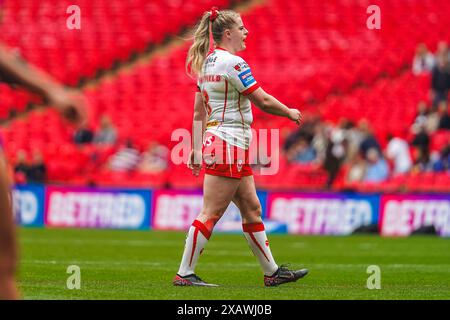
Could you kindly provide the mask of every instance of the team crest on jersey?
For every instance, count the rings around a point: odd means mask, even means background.
[[[245,62],[241,62],[239,63],[234,66],[234,69],[238,71],[239,72],[240,72],[244,69],[249,68],[248,64]]]
[[[206,168],[210,169],[214,169],[216,165],[216,161],[215,152],[210,153],[212,154],[206,155],[206,153],[203,157],[204,163],[205,161]]]
[[[237,169],[239,173],[242,169],[243,165],[243,160],[239,159],[237,162]]]

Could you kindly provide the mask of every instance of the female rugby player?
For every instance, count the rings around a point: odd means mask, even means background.
[[[251,127],[252,119],[251,102],[267,113],[286,117],[300,125],[301,117],[299,110],[289,108],[264,91],[253,77],[249,65],[235,53],[246,49],[245,43],[248,33],[238,13],[229,10],[219,11],[214,8],[203,15],[194,34],[194,42],[190,48],[187,59],[187,66],[198,78],[194,107],[194,123],[202,123],[203,142],[203,151],[200,141],[202,134],[196,136],[194,127],[193,148],[189,156],[188,166],[197,177],[201,168],[202,158],[206,168],[203,189],[204,195],[203,208],[189,230],[181,263],[173,284],[179,286],[215,286],[200,279],[195,273],[195,267],[199,257],[210,237],[215,225],[224,213],[232,200],[240,210],[245,238],[263,269],[265,286],[276,286],[284,283],[296,281],[308,273],[308,269],[290,270],[285,266],[280,266],[275,262],[270,249],[261,215],[261,206],[256,191],[248,154],[251,138]],[[211,40],[215,43],[215,48],[209,55]]]

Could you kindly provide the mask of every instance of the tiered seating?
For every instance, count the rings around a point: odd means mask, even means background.
[[[279,98],[291,105],[299,105],[309,101],[321,101],[331,92],[344,92],[361,83],[372,84],[379,76],[386,75],[392,76],[411,63],[417,42],[426,42],[431,50],[435,50],[438,41],[447,35],[446,26],[450,24],[450,4],[431,0],[427,1],[399,2],[391,0],[377,1],[381,9],[382,21],[381,30],[368,30],[366,24],[368,3],[359,1],[282,1],[270,0],[267,5],[257,9],[244,17],[244,22],[250,31],[246,50],[243,55],[253,68],[254,75],[268,91],[276,93]]]
[[[418,77],[408,72],[396,78],[392,79],[381,79],[370,88],[358,88],[346,96],[340,97],[334,96],[329,98],[322,104],[317,107],[324,120],[337,123],[340,118],[344,117],[354,121],[356,123],[361,119],[368,119],[378,140],[384,145],[387,133],[392,133],[396,135],[404,136],[413,122],[417,114],[417,106],[420,101],[428,101],[429,97],[428,93],[430,84],[430,77],[426,75]]]
[[[67,28],[67,19],[71,14],[66,13],[67,8],[75,3],[67,0],[15,1],[8,0],[4,2],[2,21],[0,25],[0,42],[17,49],[26,60],[44,69],[57,79],[69,85],[76,85],[81,78],[93,78],[99,70],[110,69],[115,61],[123,61],[129,58],[131,54],[141,52],[151,45],[159,44],[169,36],[178,34],[185,28],[194,24],[203,11],[209,9],[210,2],[206,0],[196,1],[156,1],[138,0],[134,1],[108,0],[100,0],[96,1],[82,0],[75,2],[81,11],[81,30],[71,30]],[[10,110],[23,111],[24,105],[21,94],[16,96],[13,92],[5,97],[4,88],[0,87],[0,121],[8,116]],[[214,4],[224,7],[229,6],[230,0],[217,0]]]
[[[306,0],[302,2],[273,0],[243,16],[250,33],[247,43],[248,48],[243,55],[252,67],[255,77],[267,91],[283,101],[307,111],[321,114],[325,120],[335,122],[342,116],[355,120],[365,117],[372,122],[377,137],[383,141],[387,132],[399,133],[413,121],[418,101],[428,98],[429,77],[414,77],[409,73],[400,73],[403,67],[411,62],[416,43],[426,41],[433,49],[448,23],[449,4],[430,0],[414,4],[404,3],[400,4],[393,0],[380,1],[382,12],[382,30],[368,30],[365,26],[367,17],[365,4],[359,3],[350,4],[346,1],[321,2]],[[179,128],[189,129],[191,125],[194,87],[195,81],[187,77],[184,70],[187,45],[153,59],[149,64],[135,66],[129,73],[121,73],[114,79],[86,92],[91,103],[92,127],[96,125],[101,114],[109,114],[119,130],[121,140],[131,137],[142,150],[152,139],[171,147],[176,144],[169,140],[173,130]],[[167,183],[179,188],[198,187],[202,179],[195,179],[185,166],[172,166],[165,175],[113,174],[96,166],[85,168],[84,163],[90,151],[67,147],[74,129],[67,129],[53,113],[43,113],[45,120],[35,121],[36,128],[14,123],[6,136],[11,150],[38,145],[55,152],[47,155],[55,163],[80,161],[83,165],[54,165],[52,179],[80,183],[87,178],[103,185],[152,185],[161,186]],[[275,176],[255,177],[259,186],[270,188],[284,187],[317,189],[325,186],[326,176],[322,169],[312,166],[289,166],[282,161],[279,173]],[[254,128],[281,128],[283,138],[285,131],[295,127],[289,120],[264,114],[254,108],[255,121]],[[391,188],[404,186],[409,177],[388,182],[381,186]],[[444,182],[447,177],[439,174],[425,181]],[[416,16],[424,16],[424,12],[431,12],[427,19],[416,20]],[[306,105],[305,101],[324,101],[319,104]],[[434,138],[436,146],[442,144],[443,138]],[[363,82],[369,87],[354,87]],[[114,150],[107,150],[102,155],[110,154]],[[38,140],[40,128],[44,133]]]
[[[423,172],[421,173],[412,173],[407,175],[395,176],[386,181],[379,183],[345,183],[341,180],[333,185],[333,190],[349,190],[372,193],[377,192],[404,192],[404,191],[424,193],[430,192],[443,193],[450,193],[450,174],[446,172]]]
[[[313,164],[290,164],[286,163],[285,159],[281,158],[279,166],[279,171],[273,175],[260,175],[258,170],[254,170],[255,175],[254,175],[256,186],[262,188],[270,190],[294,190],[299,189],[312,191],[313,190],[321,190],[325,187],[327,180],[327,174],[320,166]]]
[[[177,34],[185,27],[192,25],[197,17],[209,7],[209,1],[156,1],[137,0],[132,2],[117,0],[102,0],[94,1],[82,0],[75,2],[81,11],[81,30],[71,30],[67,28],[67,20],[70,15],[65,10],[74,3],[67,0],[48,0],[38,1],[27,0],[23,1],[5,1],[3,23],[0,27],[0,39],[11,47],[18,47],[25,58],[29,61],[47,70],[58,79],[70,84],[75,84],[81,76],[92,77],[98,69],[106,69],[110,68],[114,60],[126,60],[132,52],[142,52],[148,45],[161,43],[167,36]],[[229,0],[220,0],[216,3],[221,6],[228,6]]]
[[[16,113],[25,111],[28,104],[32,102],[37,103],[41,102],[40,98],[23,90],[13,89],[7,85],[0,82],[0,121],[8,118],[12,113]]]

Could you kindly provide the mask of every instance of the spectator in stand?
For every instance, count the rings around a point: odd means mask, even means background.
[[[426,131],[425,125],[421,125],[423,126],[419,127],[419,131],[414,137],[411,144],[422,151],[421,154],[428,154],[429,157],[429,154],[430,138],[428,133]]]
[[[328,172],[327,187],[331,187],[346,157],[347,152],[346,149],[346,143],[344,143],[344,137],[341,131],[333,132],[328,140],[327,147],[325,156],[325,160],[323,164],[323,168]]]
[[[364,182],[380,182],[384,181],[388,178],[389,172],[388,164],[387,163],[376,148],[370,148],[367,152],[366,156],[367,158],[367,166],[366,173],[364,178]]]
[[[448,111],[447,104],[448,103],[443,101],[439,103],[437,112],[439,116],[439,119],[438,130],[450,130],[450,117]]]
[[[420,43],[417,47],[416,49],[416,53],[414,57],[412,69],[413,74],[418,75],[425,73],[429,73],[433,68],[434,64],[434,55],[430,52],[429,51],[427,47],[424,43]]]
[[[83,124],[85,125],[80,126],[75,133],[74,139],[74,143],[77,144],[81,145],[82,144],[87,144],[92,143],[93,139],[93,131],[89,128],[87,124]]]
[[[28,178],[29,182],[34,183],[44,183],[46,180],[46,166],[43,160],[42,154],[40,151],[36,150],[33,153],[33,159],[32,163],[29,168],[28,174]]]
[[[326,123],[321,122],[317,122],[314,128],[314,137],[312,138],[311,145],[314,150],[315,150],[316,154],[316,162],[321,163],[323,163],[325,159],[326,152],[328,139],[327,136],[327,131],[329,130],[325,124]]]
[[[22,184],[27,183],[28,179],[28,176],[30,167],[27,160],[27,154],[25,150],[19,150],[17,153],[17,157],[15,166],[14,167],[14,171],[15,181]]]
[[[450,76],[448,55],[444,53],[439,53],[436,58],[436,64],[432,71],[431,88],[433,103],[433,107],[436,108],[438,104],[442,101],[447,102],[450,85]]]
[[[147,150],[142,155],[138,168],[139,171],[145,173],[158,173],[163,171],[167,169],[168,165],[169,149],[163,145],[159,144],[153,140],[149,145]]]
[[[117,139],[117,131],[113,124],[112,123],[111,119],[107,115],[103,115],[101,118],[99,131],[95,133],[94,142],[95,144],[104,145],[113,145],[116,143]]]
[[[346,137],[347,133],[347,129],[346,129],[348,121],[346,118],[342,118],[337,125],[331,129],[330,136],[331,141],[333,144],[333,152],[335,155],[339,154],[338,158],[342,154],[347,154],[347,149],[346,151],[347,144]]]
[[[422,126],[427,124],[429,112],[428,109],[426,102],[422,101],[420,101],[417,107],[417,114],[412,126],[411,130],[415,134],[421,130],[418,129]]]
[[[429,150],[424,149],[420,147],[415,146],[414,149],[414,163],[412,171],[414,173],[431,171],[433,169],[433,165],[430,159],[430,155]]]
[[[385,151],[385,155],[388,160],[392,160],[394,165],[392,173],[395,175],[404,174],[410,171],[412,164],[409,148],[408,142],[399,137],[395,137],[391,134],[388,134],[387,139],[388,143]]]
[[[111,157],[109,161],[108,166],[111,171],[120,172],[129,172],[134,170],[138,164],[140,160],[140,155],[139,151],[135,148],[131,139],[128,139],[120,149],[113,155]]]
[[[450,172],[450,143],[449,143],[441,150],[440,155],[436,162],[433,165],[433,171],[440,172],[445,171]]]
[[[348,184],[362,182],[366,176],[367,164],[366,160],[363,158],[361,154],[357,153],[350,161],[349,169],[345,177],[345,181],[347,185]]]
[[[437,110],[432,110],[434,111],[429,112],[427,116],[427,119],[425,125],[425,129],[427,133],[431,135],[432,134],[436,131],[438,130],[439,126],[440,119],[440,115]]]
[[[289,162],[302,163],[304,164],[313,162],[316,158],[316,153],[315,151],[310,144],[306,137],[300,137],[298,141],[290,148],[287,154],[287,158]]]
[[[310,120],[304,121],[302,126],[287,137],[285,142],[283,148],[286,154],[290,152],[289,151],[301,138],[305,138],[309,141],[313,141],[312,140],[314,136],[316,124],[320,122],[319,121],[318,118]]]
[[[359,147],[359,150],[365,158],[367,155],[368,150],[372,149],[372,148],[377,150],[379,154],[382,154],[381,148],[379,144],[373,134],[369,124],[367,120],[365,119],[364,119],[359,122],[359,128],[361,132],[363,137],[361,143]]]
[[[450,51],[448,45],[449,44],[445,41],[440,41],[437,46],[437,48],[435,56],[444,55],[442,56],[446,57],[449,62],[450,62]]]
[[[351,120],[346,120],[343,124],[344,131],[345,135],[345,139],[347,146],[347,151],[346,162],[352,163],[359,153],[359,147],[364,137],[363,133],[355,126],[354,122],[350,121]]]

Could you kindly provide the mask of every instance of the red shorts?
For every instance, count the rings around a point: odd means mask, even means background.
[[[229,144],[217,136],[208,132],[205,136],[203,144],[203,163],[205,167],[205,173],[216,176],[220,176],[239,179],[243,177],[253,175],[252,170],[249,164],[249,151]]]

